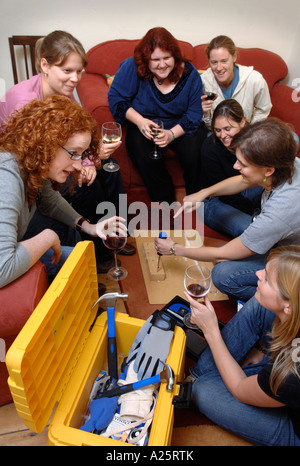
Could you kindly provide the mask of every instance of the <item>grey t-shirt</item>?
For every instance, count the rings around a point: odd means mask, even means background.
[[[27,250],[20,242],[26,231],[29,223],[34,214],[36,207],[35,203],[30,209],[27,201],[23,179],[20,171],[18,162],[15,156],[5,153],[0,153],[0,288],[14,280],[26,272],[30,267],[30,258]],[[74,225],[76,219],[80,216],[57,191],[52,190],[50,181],[46,181],[41,192],[41,201],[39,207],[42,213],[58,220],[70,226]]]
[[[297,157],[295,160],[295,171],[291,185],[287,181],[270,192],[265,192],[262,198],[261,212],[245,231],[241,234],[241,240],[244,245],[254,252],[259,254],[263,254],[276,245],[300,245],[300,210],[299,206],[300,194],[300,161]]]

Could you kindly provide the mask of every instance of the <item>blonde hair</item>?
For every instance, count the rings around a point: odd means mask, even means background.
[[[58,31],[53,32],[42,38],[38,39],[35,48],[35,62],[36,70],[40,73],[42,72],[41,65],[41,59],[45,58],[49,65],[55,65],[62,66],[65,62],[71,53],[77,53],[82,58],[83,68],[88,64],[88,59],[82,44],[70,34],[64,31]]]
[[[297,369],[297,364],[293,359],[292,354],[294,348],[292,344],[294,339],[299,335],[300,323],[300,246],[291,246],[284,246],[273,249],[270,254],[268,260],[273,263],[277,268],[277,284],[281,295],[283,299],[289,302],[290,310],[284,321],[280,321],[278,317],[275,320],[270,335],[271,339],[270,348],[270,358],[274,361],[270,379],[270,386],[274,394],[276,395],[281,384],[291,372],[299,377]]]

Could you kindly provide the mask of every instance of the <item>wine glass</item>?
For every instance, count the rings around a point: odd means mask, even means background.
[[[112,280],[117,281],[121,280],[127,277],[128,273],[124,267],[118,266],[117,257],[117,252],[124,248],[127,242],[127,238],[124,233],[120,228],[116,227],[115,231],[113,233],[109,233],[103,241],[104,245],[109,249],[113,250],[115,263],[115,266],[110,269],[107,274],[107,277]]]
[[[184,283],[185,288],[189,295],[195,299],[202,297],[208,294],[210,289],[212,280],[211,277],[211,271],[208,267],[204,265],[197,264],[188,267],[185,272]],[[184,317],[184,324],[189,328],[194,329],[198,329],[197,325],[190,322],[191,312],[188,312]]]
[[[155,139],[159,133],[160,134],[163,130],[164,126],[163,121],[159,120],[153,120],[153,123],[156,125],[152,125],[150,128],[150,133],[151,135],[154,139],[154,151],[152,151],[149,155],[150,158],[155,159],[161,159],[162,157],[162,152],[158,150],[158,147],[155,142]]]
[[[117,142],[121,140],[122,133],[122,129],[120,124],[115,122],[107,122],[102,124],[102,142],[108,144]],[[118,171],[120,168],[118,164],[114,162],[110,159],[110,161],[102,166],[105,171],[112,172]]]

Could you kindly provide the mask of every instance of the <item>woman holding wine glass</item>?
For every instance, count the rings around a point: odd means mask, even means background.
[[[246,439],[253,444],[260,446],[300,446],[300,424],[299,411],[300,369],[299,346],[300,318],[300,246],[289,245],[276,248],[271,251],[265,269],[257,271],[257,286],[255,294],[220,332],[217,317],[212,304],[206,296],[204,303],[199,303],[186,292],[186,297],[190,303],[192,311],[192,320],[202,331],[208,345],[201,354],[197,362],[190,370],[188,380],[192,382],[192,400],[201,412],[218,425]]]
[[[188,267],[185,272],[184,283],[185,289],[188,294],[195,299],[202,298],[208,294],[210,290],[212,282],[211,277],[211,271],[207,266],[203,265],[197,263]],[[185,325],[189,328],[194,329],[198,328],[196,324],[192,323],[191,318],[191,312],[185,315],[183,320]]]
[[[288,125],[275,118],[269,118],[242,129],[233,139],[232,147],[235,151],[236,157],[235,167],[241,174],[228,178],[195,194],[188,204],[182,206],[173,216],[176,217],[186,210],[191,211],[207,198],[213,196],[231,195],[241,192],[250,187],[261,186],[263,190],[260,212],[242,234],[220,247],[208,247],[190,248],[180,244],[174,244],[173,240],[156,238],[155,242],[158,252],[164,254],[174,254],[205,262],[210,261],[217,262],[212,271],[212,280],[217,289],[226,294],[235,296],[245,301],[254,295],[256,287],[256,271],[264,267],[269,250],[277,245],[300,244],[300,218],[298,204],[300,196],[300,161],[297,157],[297,146],[292,132]]]
[[[38,74],[27,80],[19,83],[8,90],[0,103],[0,124],[4,125],[12,113],[34,99],[44,100],[48,97],[54,95],[62,95],[69,98],[73,103],[77,102],[73,94],[82,76],[82,72],[88,61],[87,56],[81,43],[68,32],[57,30],[39,39],[36,44],[35,57]],[[99,216],[96,212],[98,204],[105,201],[111,202],[117,207],[120,194],[124,193],[122,180],[120,172],[114,173],[108,173],[96,167],[93,161],[86,159],[82,165],[82,171],[78,179],[78,184],[72,191],[62,188],[61,193],[70,204],[82,215],[87,218],[93,223],[99,221]],[[79,239],[88,239],[83,232],[78,232],[59,221],[44,216],[37,210],[28,228],[28,236],[36,235],[45,228],[50,228],[56,231],[65,246],[74,246]],[[93,238],[97,263],[98,273],[106,273],[113,264],[112,255],[98,238]],[[105,145],[101,140],[97,149],[97,157],[104,162],[121,146],[121,141]],[[128,243],[122,253],[134,254],[135,248]]]
[[[160,151],[169,146],[175,151],[182,167],[187,195],[199,189],[200,155],[201,145],[206,135],[206,131],[202,122],[202,111],[201,106],[202,84],[199,74],[195,67],[185,60],[176,39],[165,28],[157,27],[148,31],[144,38],[137,44],[133,56],[122,62],[109,90],[108,95],[109,105],[115,120],[121,124],[127,123],[126,144],[129,155],[142,177],[152,201],[166,201],[170,203],[175,201],[174,185],[172,179],[166,168],[163,157],[151,157],[154,141]],[[157,134],[153,135],[153,127],[157,128],[154,122],[157,118],[163,122],[163,129]]]
[[[238,101],[243,109],[246,120],[251,124],[264,119],[268,117],[272,106],[267,84],[262,75],[251,66],[243,66],[236,63],[238,56],[237,48],[231,38],[221,35],[211,40],[206,49],[206,52],[209,63],[209,68],[201,74],[202,81],[205,91],[202,100],[203,119],[207,127],[211,129],[211,121],[214,110],[219,103],[223,100],[232,98]],[[208,91],[214,93],[213,99],[206,98]]]

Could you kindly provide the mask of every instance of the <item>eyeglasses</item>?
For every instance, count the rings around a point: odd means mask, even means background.
[[[75,151],[70,151],[65,148],[66,147],[60,146],[63,149],[70,155],[70,159],[76,161],[80,160],[80,159],[84,160],[86,158],[92,158],[92,154],[90,152],[88,148],[86,151],[84,151],[82,155],[79,154]]]

